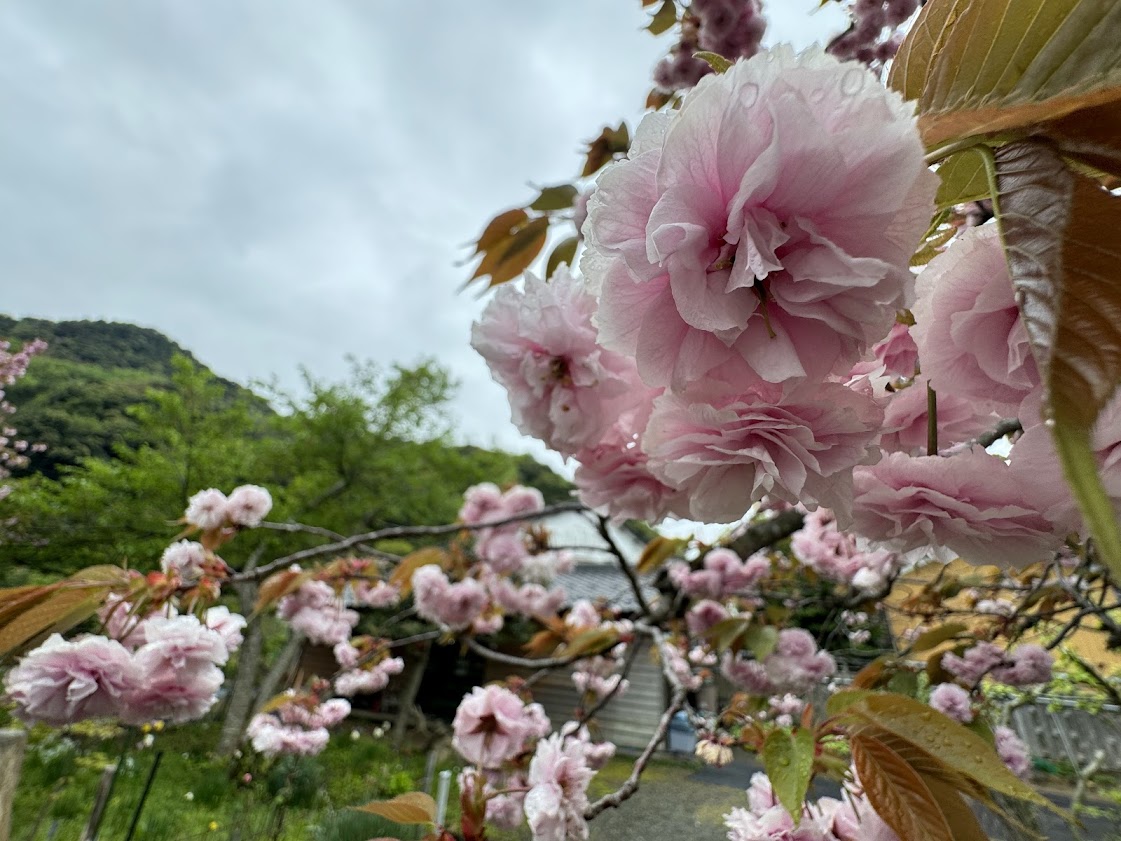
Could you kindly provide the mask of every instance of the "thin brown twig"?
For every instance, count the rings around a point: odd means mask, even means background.
[[[276,570],[307,559],[333,553],[341,552],[361,544],[376,542],[380,540],[416,537],[437,537],[464,531],[472,531],[539,519],[556,513],[588,510],[580,502],[567,502],[545,507],[541,510],[476,524],[455,523],[436,526],[400,526],[386,528],[350,536],[327,544],[298,551],[277,559],[259,568],[233,576],[232,581],[256,580],[264,577]]]

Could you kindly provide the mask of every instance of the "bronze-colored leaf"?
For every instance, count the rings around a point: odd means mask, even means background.
[[[311,580],[311,573],[303,571],[289,570],[285,569],[273,574],[264,580],[259,586],[257,600],[254,608],[255,612],[259,612],[277,602],[285,596],[295,592],[305,583]]]
[[[55,589],[47,598],[35,603],[26,610],[13,617],[0,628],[0,658],[13,652],[49,633],[63,633],[93,615],[112,589],[103,585],[85,587]]]
[[[913,745],[958,774],[1007,795],[1053,808],[1053,804],[1006,768],[991,745],[955,721],[912,698],[890,693],[872,693],[845,709],[846,716],[855,716]]]
[[[910,648],[910,653],[917,653],[929,650],[966,632],[967,628],[963,623],[949,622],[920,634]]]
[[[969,804],[956,789],[940,780],[924,776],[924,781],[938,805],[949,827],[954,841],[989,841],[989,837],[983,829]]]
[[[954,841],[954,837],[945,816],[929,787],[916,771],[896,753],[882,743],[870,737],[858,735],[851,740],[853,764],[868,800],[876,812],[900,837],[909,841]]]
[[[678,17],[676,5],[674,0],[664,0],[646,28],[654,35],[659,35],[667,31],[677,23]]]
[[[995,151],[999,222],[1021,316],[1043,379],[1046,414],[1050,415],[1055,442],[1065,472],[1096,542],[1100,558],[1121,576],[1121,536],[1111,503],[1102,485],[1090,443],[1090,434],[1100,409],[1112,398],[1121,379],[1121,236],[1121,199],[1102,189],[1096,182],[1072,172],[1051,145],[1030,141],[1009,144]]]
[[[734,616],[722,620],[714,624],[704,633],[704,637],[717,652],[721,653],[734,647],[751,625],[751,618],[743,616]]]
[[[541,189],[539,195],[530,206],[530,209],[543,212],[562,210],[571,207],[579,193],[575,186],[571,184],[562,184]]]
[[[375,801],[364,805],[351,808],[357,811],[378,815],[396,823],[405,824],[434,824],[436,816],[436,803],[432,797],[422,792],[410,792],[386,801]]]
[[[486,227],[476,242],[475,254],[483,253],[499,242],[508,238],[529,219],[528,214],[523,208],[516,208],[499,213]]]
[[[496,245],[488,255],[497,254],[496,262],[489,269],[491,287],[513,280],[524,272],[542,250],[546,240],[549,223],[548,217],[542,216],[529,221],[511,237],[507,243]]]
[[[724,56],[714,52],[708,51],[701,51],[694,53],[694,57],[704,61],[718,74],[722,74],[732,67],[733,63]]]
[[[667,561],[683,549],[687,545],[687,541],[679,538],[669,538],[659,535],[646,544],[636,564],[636,571],[640,574],[648,574],[658,569]]]
[[[568,658],[574,658],[586,655],[591,656],[615,645],[619,639],[618,632],[612,628],[599,627],[585,630],[577,634],[558,651],[559,655]]]
[[[1096,0],[929,0],[897,54],[888,83],[909,99],[917,99],[923,140],[931,147],[957,138],[1017,129],[1046,134],[1061,143],[1060,133],[1050,134],[1049,124],[1082,110],[1121,107],[1121,38],[1121,4]],[[1080,136],[1116,148],[1120,139],[1085,123]]]
[[[625,154],[628,150],[630,141],[628,128],[625,123],[621,123],[615,128],[605,126],[598,137],[589,142],[585,164],[580,177],[587,177],[592,175],[613,159],[615,155]]]
[[[546,277],[550,279],[561,264],[566,264],[571,268],[574,264],[576,251],[580,240],[578,236],[573,236],[564,240],[554,248],[547,262],[546,271]]]
[[[401,559],[388,580],[389,584],[398,587],[403,599],[411,593],[412,587],[412,579],[415,572],[423,566],[432,565],[438,566],[442,569],[446,569],[450,561],[448,554],[444,549],[436,547],[425,547],[410,553]]]

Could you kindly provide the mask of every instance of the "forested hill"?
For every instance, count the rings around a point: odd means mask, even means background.
[[[137,446],[146,442],[135,420],[128,413],[129,408],[145,401],[150,389],[170,388],[175,358],[185,359],[215,379],[232,401],[244,397],[260,412],[271,413],[267,402],[235,383],[212,375],[192,354],[156,330],[125,323],[98,321],[54,321],[32,318],[17,319],[0,314],[0,338],[25,342],[38,337],[49,343],[47,353],[33,361],[26,378],[7,389],[8,398],[19,409],[14,421],[21,437],[47,446],[44,452],[34,455],[30,471],[54,477],[63,466],[74,466],[84,457],[112,457],[114,446]]]
[[[125,324],[0,319],[0,338],[23,340],[40,337],[51,343],[47,353],[32,360],[26,377],[7,391],[17,411],[11,420],[22,438],[48,446],[29,469],[7,481],[13,487],[0,512],[0,585],[35,579],[37,575],[66,573],[92,564],[127,562],[138,569],[150,569],[178,530],[174,523],[192,493],[209,486],[229,490],[241,483],[263,484],[274,494],[274,519],[307,523],[344,534],[396,525],[453,522],[467,487],[482,481],[535,485],[550,503],[570,498],[571,484],[530,457],[453,444],[449,402],[456,388],[445,369],[429,360],[411,366],[355,363],[348,377],[336,383],[306,379],[298,395],[270,394],[269,401],[241,386],[217,378],[187,352],[156,331]],[[259,534],[239,540],[227,560],[235,561],[263,540],[272,541],[269,550],[283,554],[307,541],[298,535]]]

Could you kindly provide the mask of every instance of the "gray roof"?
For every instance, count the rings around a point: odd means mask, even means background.
[[[578,562],[615,564],[615,557],[598,531],[598,524],[592,515],[577,511],[564,511],[536,521],[550,532],[550,547],[563,548],[573,547],[572,553]],[[640,556],[645,546],[643,541],[625,528],[609,523],[607,530],[623,556],[629,563],[634,564]]]
[[[580,599],[587,599],[593,602],[602,599],[624,612],[636,612],[639,607],[627,578],[616,565],[601,563],[577,563],[571,572],[558,575],[552,585],[561,587],[566,591],[568,605]],[[660,595],[652,585],[653,575],[640,576],[641,590],[648,604],[653,603]]]

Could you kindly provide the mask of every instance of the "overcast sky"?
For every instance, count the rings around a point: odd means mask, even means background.
[[[468,345],[469,328],[484,302],[455,292],[465,276],[462,247],[494,212],[530,199],[529,184],[568,181],[580,167],[579,147],[606,122],[635,119],[649,89],[651,68],[671,43],[644,32],[639,0],[441,0],[147,0],[92,2],[5,0],[0,9],[0,266],[5,291],[0,313],[56,319],[94,318],[132,322],[160,329],[222,375],[242,382],[275,377],[293,387],[301,364],[320,377],[342,377],[347,353],[385,363],[436,356],[462,384],[454,409],[460,440],[542,454],[511,426],[505,397]],[[840,30],[837,10],[808,15],[818,0],[769,0],[769,42],[790,41],[800,48]]]

